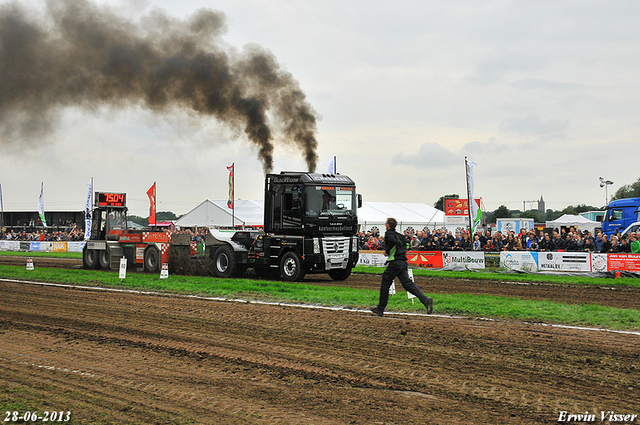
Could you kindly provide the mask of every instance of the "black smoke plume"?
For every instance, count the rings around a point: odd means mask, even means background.
[[[302,151],[310,171],[314,171],[317,165],[316,114],[292,75],[281,68],[273,55],[259,46],[251,45],[239,52],[225,44],[222,37],[226,30],[225,16],[222,12],[202,9],[183,21],[175,19],[160,11],[154,11],[135,22],[120,17],[109,9],[84,0],[47,0],[45,13],[40,16],[18,3],[0,4],[0,143],[11,143],[38,140],[50,130],[60,109],[71,106],[92,109],[105,105],[116,107],[140,105],[155,112],[165,113],[177,107],[193,112],[204,118],[212,117],[241,132],[257,147],[265,172],[273,169],[274,132],[281,134],[283,140],[296,146]]]

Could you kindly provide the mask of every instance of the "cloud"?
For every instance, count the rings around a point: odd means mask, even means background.
[[[405,165],[411,165],[419,168],[440,167],[442,168],[457,164],[461,162],[460,156],[449,151],[444,148],[437,143],[429,142],[421,145],[417,153],[405,155],[402,151],[392,157],[392,164]]]
[[[484,156],[489,155],[493,156],[512,152],[513,149],[511,145],[503,143],[497,143],[495,137],[484,143],[476,141],[467,143],[463,146],[462,151],[465,155],[470,156]]]
[[[483,59],[478,62],[474,71],[466,79],[470,84],[482,86],[500,82],[505,80],[507,74],[514,72],[526,72],[536,70],[543,68],[546,61],[542,59],[524,55],[522,54],[508,51],[504,51],[494,55]]]
[[[546,139],[564,137],[568,128],[569,121],[551,120],[543,121],[539,114],[531,113],[523,118],[508,118],[502,121],[499,126],[500,130],[510,133],[516,133],[525,136],[532,136]]]
[[[542,89],[559,92],[565,92],[578,90],[588,88],[588,85],[575,83],[568,83],[532,78],[526,78],[517,81],[511,84],[513,87],[524,90],[537,89]]]

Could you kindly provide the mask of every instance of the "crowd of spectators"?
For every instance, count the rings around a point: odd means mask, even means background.
[[[78,228],[75,223],[64,223],[62,227],[60,226],[37,229],[26,226],[16,226],[10,229],[4,227],[0,231],[0,240],[27,241],[45,241],[49,242],[66,241],[83,241],[85,236],[84,231]],[[203,242],[206,234],[209,232],[208,228],[199,228],[195,231],[190,229],[184,229],[175,231],[174,233],[184,233],[189,234],[191,241],[199,242]]]
[[[616,231],[610,238],[599,231],[595,237],[587,230],[582,231],[572,227],[567,229],[563,228],[559,231],[555,229],[552,233],[546,233],[541,230],[523,229],[519,232],[509,231],[502,232],[478,231],[471,238],[466,231],[454,232],[441,229],[434,230],[426,229],[415,232],[411,229],[403,231],[410,243],[410,250],[417,251],[487,251],[491,252],[528,250],[529,251],[558,251],[581,252],[620,253],[640,253],[640,236],[633,232],[628,235],[622,236]],[[370,231],[359,233],[360,250],[384,250],[384,238],[378,234],[377,228]]]
[[[19,224],[10,228],[3,227],[0,231],[0,240],[27,241],[44,241],[48,242],[69,241],[80,241],[84,240],[84,231],[77,226],[77,224],[70,221],[65,222],[61,221],[57,225],[46,227],[37,227],[32,221],[28,223]]]

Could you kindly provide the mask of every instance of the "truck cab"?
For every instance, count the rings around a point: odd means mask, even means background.
[[[264,221],[264,233],[279,233],[288,235],[311,236],[354,236],[357,231],[357,220],[358,196],[355,189],[355,184],[348,176],[293,172],[283,172],[279,174],[270,174],[266,176],[265,188]]]
[[[357,234],[357,209],[362,203],[361,198],[356,192],[355,183],[348,176],[298,172],[283,172],[279,174],[268,174],[265,179],[263,232],[256,235],[245,232],[237,232],[233,235],[211,231],[217,242],[212,254],[216,276],[227,277],[236,275],[247,268],[253,268],[259,276],[280,277],[287,281],[300,281],[308,273],[327,273],[334,280],[344,280],[349,276],[353,267],[357,264],[359,254]]]
[[[608,204],[603,222],[602,223],[602,232],[610,237],[617,229],[621,232],[634,222],[640,221],[640,198],[626,198],[612,201]]]

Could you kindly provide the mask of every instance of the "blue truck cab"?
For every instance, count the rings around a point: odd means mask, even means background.
[[[640,221],[640,198],[627,198],[612,201],[608,204],[603,222],[602,223],[602,232],[610,237],[618,228],[620,233],[621,232],[634,222]]]

